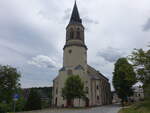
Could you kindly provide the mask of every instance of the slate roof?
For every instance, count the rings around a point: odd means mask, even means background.
[[[82,21],[79,14],[77,6],[76,1],[75,2],[72,13],[70,20],[69,24],[70,23],[80,23],[81,25]]]
[[[88,69],[88,76],[92,79],[97,79],[98,80],[103,78],[104,79],[108,81],[108,78],[107,78],[98,71],[96,70],[92,67],[88,65],[87,67]]]

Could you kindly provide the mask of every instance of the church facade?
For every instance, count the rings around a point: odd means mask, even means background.
[[[110,104],[112,99],[111,94],[109,80],[98,71],[94,69],[94,68],[87,64],[87,47],[85,43],[84,34],[84,27],[82,23],[82,21],[79,15],[78,9],[76,4],[75,2],[73,9],[69,24],[67,25],[66,30],[66,42],[63,49],[63,67],[59,70],[59,74],[58,75],[53,81],[53,105],[57,107],[63,107],[68,106],[68,104],[66,100],[62,98],[62,89],[64,86],[64,84],[68,76],[75,75],[79,75],[82,80],[84,83],[84,87],[87,92],[85,100],[80,99],[75,99],[73,104],[75,107],[94,106]]]

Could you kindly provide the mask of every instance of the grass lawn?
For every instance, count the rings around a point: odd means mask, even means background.
[[[120,113],[150,113],[150,101],[143,101],[138,103],[137,103],[130,106],[126,108],[122,108],[119,112]]]

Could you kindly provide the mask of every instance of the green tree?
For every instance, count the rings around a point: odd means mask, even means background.
[[[17,111],[23,111],[26,103],[26,99],[25,99],[23,90],[21,89],[20,88],[17,92],[17,93],[19,96],[18,100],[16,102],[16,106],[15,111],[19,112]]]
[[[78,75],[72,75],[68,77],[65,83],[65,85],[63,89],[62,90],[62,94],[63,98],[67,100],[68,103],[70,103],[70,105],[69,108],[70,106],[73,107],[73,102],[75,98],[80,98],[78,99],[86,97],[85,96],[84,85],[81,79]]]
[[[127,101],[127,97],[132,95],[133,94],[132,87],[136,82],[136,75],[133,68],[131,64],[129,64],[126,58],[120,58],[120,60],[119,58],[115,64],[115,68],[113,74],[113,85],[120,99],[121,97],[122,101],[122,105],[124,101]]]
[[[129,58],[129,59],[133,64],[134,67],[136,71],[137,78],[141,83],[142,81],[143,85],[145,97],[149,97],[150,99],[150,50],[145,51],[142,49],[135,49],[132,53],[132,54]]]
[[[12,98],[14,93],[17,93],[20,88],[20,83],[19,83],[21,75],[17,70],[17,69],[10,66],[4,66],[0,65],[0,110],[5,111],[12,111],[13,98]]]
[[[26,103],[25,108],[25,110],[29,111],[30,110],[36,110],[41,109],[41,100],[40,96],[36,90],[32,89],[31,88],[29,95],[29,96]]]

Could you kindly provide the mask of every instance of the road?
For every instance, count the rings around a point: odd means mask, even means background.
[[[121,107],[120,107],[116,105],[106,105],[108,106],[95,107],[91,108],[79,109],[51,109],[39,110],[35,111],[23,112],[17,112],[20,113],[118,113],[118,112]]]

